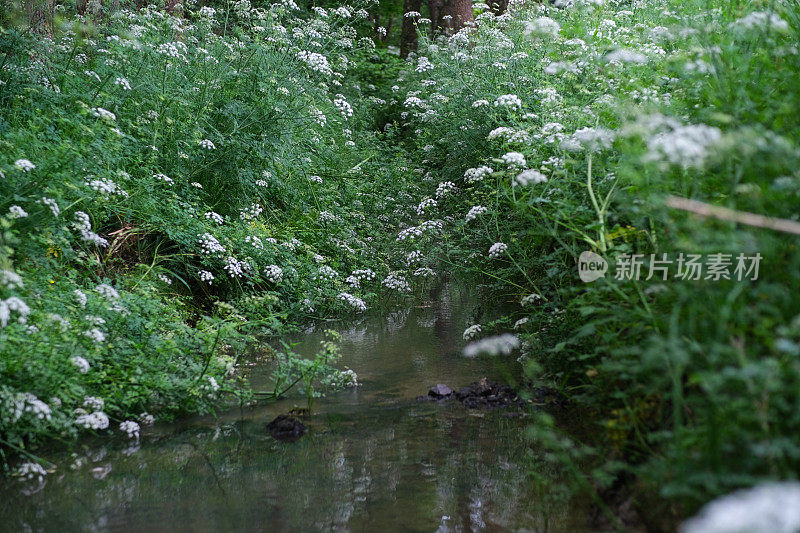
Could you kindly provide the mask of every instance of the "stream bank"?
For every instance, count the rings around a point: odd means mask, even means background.
[[[58,462],[77,465],[47,477],[41,486],[6,481],[0,489],[0,513],[9,529],[128,530],[315,530],[322,529],[438,531],[528,529],[566,532],[586,530],[586,509],[570,501],[558,472],[542,472],[544,462],[524,436],[531,419],[505,416],[506,410],[467,409],[458,402],[419,402],[416,397],[438,381],[464,386],[481,376],[507,383],[517,376],[519,365],[513,359],[465,358],[461,355],[463,325],[474,308],[469,295],[450,286],[435,303],[351,322],[327,322],[285,339],[302,355],[311,356],[328,327],[341,332],[342,363],[358,372],[360,387],[338,391],[316,401],[313,414],[303,419],[310,432],[292,445],[271,439],[265,427],[274,417],[304,403],[299,393],[277,402],[223,412],[218,418],[196,417],[147,429],[136,446],[120,438],[86,440],[77,458],[63,458]],[[267,387],[271,373],[268,365],[258,365],[248,376],[254,388]],[[532,481],[536,470],[554,483],[549,486]]]

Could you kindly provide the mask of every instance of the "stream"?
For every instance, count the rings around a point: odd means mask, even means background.
[[[304,420],[310,432],[294,444],[279,442],[270,437],[264,426],[276,416],[305,403],[299,392],[277,402],[223,412],[217,417],[195,417],[145,428],[139,445],[120,436],[86,439],[77,454],[47,455],[61,466],[39,488],[13,480],[0,480],[0,531],[296,531],[319,530],[387,531],[586,531],[586,510],[569,499],[558,481],[558,472],[549,471],[548,486],[534,481],[531,472],[548,468],[524,436],[531,419],[508,416],[505,410],[468,410],[455,400],[446,402],[418,401],[434,383],[445,383],[456,389],[483,377],[512,384],[520,370],[514,359],[464,358],[462,332],[477,309],[465,290],[447,287],[436,302],[382,316],[369,316],[359,321],[318,324],[288,338],[296,352],[309,356],[317,350],[326,328],[342,333],[340,365],[356,370],[361,385],[316,399],[312,416]],[[268,389],[269,368],[256,368],[248,375],[255,389]]]

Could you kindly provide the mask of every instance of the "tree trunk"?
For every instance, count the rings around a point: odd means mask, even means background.
[[[393,22],[393,18],[389,16],[387,23],[385,27],[386,33],[381,38],[382,43],[385,44],[388,40]]]
[[[416,51],[418,46],[418,40],[417,29],[415,25],[416,18],[409,17],[405,17],[405,13],[413,11],[418,12],[421,10],[422,0],[404,0],[403,9],[403,14],[401,34],[401,39],[400,54],[402,58],[406,58],[411,51]]]
[[[429,0],[430,17],[432,22],[432,30],[434,34],[438,33],[451,34],[456,33],[468,24],[473,21],[473,10],[471,0]]]

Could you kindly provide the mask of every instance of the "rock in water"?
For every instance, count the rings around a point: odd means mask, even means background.
[[[453,394],[453,390],[444,384],[438,384],[430,388],[428,395],[434,398],[438,399],[443,398],[447,398]]]
[[[282,442],[292,443],[298,440],[308,432],[308,428],[297,419],[286,415],[280,415],[272,421],[266,427],[272,437]]]

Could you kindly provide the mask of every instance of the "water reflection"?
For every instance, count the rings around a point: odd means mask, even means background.
[[[584,529],[582,514],[531,481],[530,472],[539,463],[534,451],[521,436],[528,420],[505,417],[502,411],[468,411],[457,403],[438,404],[414,400],[436,381],[462,386],[484,375],[496,378],[511,372],[481,359],[469,360],[459,357],[461,331],[468,325],[469,302],[456,293],[446,293],[439,307],[408,310],[339,327],[343,335],[343,363],[357,371],[363,386],[317,401],[314,415],[306,421],[310,433],[292,445],[270,439],[264,424],[302,399],[292,397],[281,403],[228,412],[217,419],[197,418],[170,425],[158,425],[143,435],[141,445],[103,439],[101,446],[88,446],[76,459],[62,458],[60,471],[47,477],[46,485],[25,496],[19,483],[6,483],[0,491],[0,529],[12,531],[130,531],[229,531],[336,530],[369,531],[480,531],[484,530],[579,531]],[[304,339],[295,349],[301,353],[313,353],[326,328],[319,326],[292,340]],[[251,378],[256,387],[268,387],[268,372],[255,371]]]

